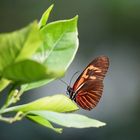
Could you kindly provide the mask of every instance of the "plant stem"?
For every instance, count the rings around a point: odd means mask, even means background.
[[[6,102],[2,108],[1,107],[2,110],[6,108],[12,104],[17,102],[19,99],[17,96],[18,96],[18,93],[19,91],[15,89],[16,90],[12,90],[9,95],[6,101]]]
[[[0,121],[3,121],[9,123],[13,123],[13,122],[21,120],[24,116],[23,112],[19,111],[21,112],[17,112],[17,114],[13,117],[2,117],[4,116],[0,115]]]
[[[0,116],[0,121],[1,121],[5,122],[10,123],[10,119],[12,118],[8,118]]]
[[[0,110],[0,114],[2,114],[15,111],[15,107],[13,106],[14,107],[5,108]]]
[[[17,89],[15,89],[11,90],[11,91],[6,101],[6,102],[0,110],[0,114],[2,114],[13,111],[13,109],[14,107],[7,108],[11,105],[14,104],[18,101],[20,100],[20,96],[23,94],[24,90],[21,89],[19,92]]]

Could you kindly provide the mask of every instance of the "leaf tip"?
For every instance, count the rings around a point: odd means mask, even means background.
[[[77,15],[73,18],[78,19],[79,17],[79,15]]]
[[[62,128],[55,128],[55,131],[60,134],[62,134],[63,130]]]
[[[99,128],[107,125],[106,124],[105,122],[104,122],[100,122],[97,127]]]
[[[77,22],[78,21],[78,17],[80,16],[77,15],[73,17],[72,20]]]
[[[53,3],[52,5],[49,5],[51,6],[47,9],[51,10],[53,10],[51,9],[55,6],[54,5]]]
[[[44,15],[49,14],[50,14],[50,13],[52,10],[54,6],[54,4],[53,4],[51,5],[50,5],[48,9],[44,12]]]
[[[54,6],[54,4],[52,4],[43,14],[40,20],[39,25],[40,28],[46,25],[47,22],[50,14]]]

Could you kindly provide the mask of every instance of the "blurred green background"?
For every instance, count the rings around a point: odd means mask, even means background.
[[[63,79],[68,82],[75,71],[82,71],[85,66],[95,57],[101,55],[107,55],[110,59],[110,68],[104,83],[105,86],[103,96],[97,107],[91,111],[85,111],[81,109],[78,113],[84,114],[90,117],[106,122],[107,126],[97,129],[93,128],[85,129],[79,129],[65,128],[63,133],[60,135],[48,129],[33,123],[27,120],[24,120],[10,125],[0,122],[0,139],[3,140],[43,140],[72,140],[86,140],[84,139],[93,140],[140,140],[140,64],[139,59],[140,61],[140,0],[89,0],[87,1],[81,0],[26,0],[0,0],[0,32],[9,32],[25,26],[35,19],[39,19],[44,11],[54,2],[55,5],[49,21],[71,18],[78,14],[79,16],[79,21],[78,25],[80,45],[77,55],[65,76]],[[58,80],[47,85],[27,93],[23,95],[21,103],[28,102],[44,96],[60,93],[65,93],[66,89],[65,85]]]

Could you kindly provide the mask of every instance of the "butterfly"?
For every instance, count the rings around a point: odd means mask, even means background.
[[[96,58],[84,69],[84,70],[77,79],[74,84],[73,87],[69,86],[67,86],[67,94],[69,95],[70,99],[75,101],[80,107],[86,110],[90,110],[94,108],[98,103],[102,95],[103,89],[103,82],[105,75],[106,74],[109,67],[109,58],[106,56],[100,56]]]

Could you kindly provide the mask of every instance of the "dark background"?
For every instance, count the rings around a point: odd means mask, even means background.
[[[50,18],[50,21],[61,19],[66,19],[71,18],[78,14],[79,18],[78,28],[79,32],[79,39],[80,43],[78,52],[74,60],[66,74],[64,80],[68,82],[73,74],[78,70],[82,71],[85,66],[95,57],[101,55],[107,55],[110,59],[110,68],[104,83],[105,87],[103,96],[98,106],[90,112],[82,110],[78,113],[85,114],[90,117],[106,122],[107,126],[98,129],[92,128],[84,129],[64,128],[64,132],[61,134],[57,134],[53,131],[33,123],[27,120],[15,123],[11,125],[0,122],[0,139],[3,140],[29,140],[66,140],[86,140],[84,139],[93,140],[140,140],[140,61],[140,0],[63,0],[21,0],[0,0],[0,32],[9,32],[25,26],[35,19],[39,19],[44,11],[53,3],[55,4],[53,11]],[[65,93],[67,87],[58,80],[47,85],[27,93],[23,95],[21,103],[31,101],[44,96],[61,93]]]

